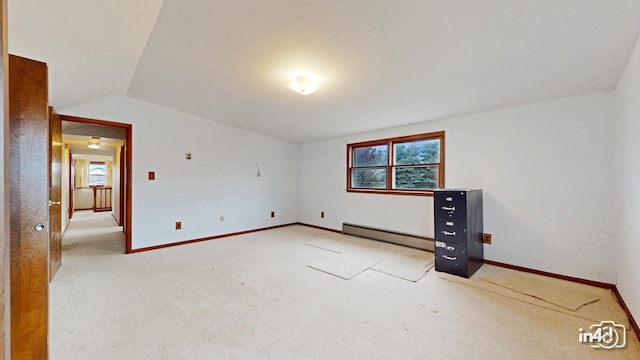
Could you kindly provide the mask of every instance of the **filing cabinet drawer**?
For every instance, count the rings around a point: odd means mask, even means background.
[[[435,258],[439,258],[438,254],[445,255],[447,257],[441,256],[446,259],[453,260],[459,259],[467,256],[466,245],[464,244],[449,243],[441,241],[434,241]]]
[[[467,272],[468,260],[465,246],[458,244],[452,244],[436,241],[435,246],[435,267],[436,271],[446,272],[452,274],[463,276],[467,276]]]
[[[435,191],[434,196],[435,212],[434,214],[436,219],[443,219],[447,218],[452,219],[463,219],[467,217],[466,210],[467,201],[466,196],[466,192],[462,191]]]
[[[468,238],[467,235],[467,221],[463,219],[436,218],[435,223],[435,240],[447,242],[452,242],[460,244],[466,243]]]

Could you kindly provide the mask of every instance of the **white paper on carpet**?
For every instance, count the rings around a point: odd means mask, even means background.
[[[364,256],[363,257],[351,256],[344,256],[341,254],[337,254],[336,256],[314,263],[308,265],[308,267],[348,280],[367,270],[381,261],[383,261],[380,258]]]
[[[349,280],[350,279],[383,261],[403,251],[404,247],[377,241],[358,238],[348,236],[344,236],[344,238],[337,242],[325,239],[308,242],[307,245],[328,249],[336,253],[324,258],[315,260],[309,263],[308,267]]]
[[[372,270],[378,271],[395,277],[414,282],[419,280],[434,266],[434,254],[423,250],[414,249],[410,248],[406,248],[401,252],[390,258],[388,258],[372,267]]]

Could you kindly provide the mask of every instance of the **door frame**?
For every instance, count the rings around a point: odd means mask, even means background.
[[[125,151],[126,145],[124,144],[120,146],[119,163],[119,182],[120,186],[119,197],[119,208],[118,221],[118,225],[123,226],[124,222],[125,211],[124,206],[126,197],[124,192],[122,191],[123,187],[123,184],[126,185],[125,174],[127,172],[125,166],[127,162],[125,158]]]
[[[61,259],[62,245],[61,241],[63,232],[62,227],[62,218],[63,210],[61,205],[62,193],[62,171],[61,167],[62,161],[62,140],[61,119],[53,107],[49,106],[49,119],[49,150],[48,154],[49,172],[49,254],[50,272],[49,281],[52,281],[61,265]]]
[[[9,68],[8,64],[7,7],[7,0],[0,0],[0,98],[0,152],[0,174],[3,180],[0,186],[0,262],[1,266],[0,277],[0,287],[2,292],[0,302],[0,359],[9,359],[11,351],[11,332],[10,323],[11,289],[8,277],[11,269],[10,254],[10,213],[9,188],[10,184],[9,163],[9,117],[8,74]]]
[[[109,121],[59,114],[62,121],[67,121],[121,128],[126,129],[125,150],[125,158],[126,162],[125,167],[126,171],[125,198],[125,202],[124,206],[125,212],[125,216],[123,228],[124,230],[126,242],[126,248],[125,253],[128,254],[132,253],[132,243],[131,239],[132,229],[132,215],[131,211],[132,207],[132,124],[121,123]],[[124,204],[120,204],[121,209]]]
[[[74,200],[73,195],[74,185],[75,187],[74,181],[73,160],[74,160],[73,155],[70,150],[69,152],[69,164],[68,171],[69,185],[67,190],[69,193],[69,198],[68,202],[69,202],[67,211],[68,211],[69,220],[72,218],[74,210],[73,203]],[[66,225],[65,227],[65,232],[66,230]],[[67,225],[69,224],[64,224]]]

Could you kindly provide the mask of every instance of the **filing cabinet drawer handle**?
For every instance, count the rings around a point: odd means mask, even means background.
[[[448,221],[445,223],[445,225],[450,226],[454,226],[454,222]]]
[[[442,257],[448,260],[455,260],[458,258],[456,257],[449,256],[445,255],[442,255]]]
[[[443,234],[449,236],[455,236],[456,234],[456,232],[454,232],[442,231]]]
[[[443,210],[448,211],[455,211],[455,207],[451,206],[453,207],[448,207],[444,206],[440,208]]]
[[[454,200],[453,199],[452,197],[446,197],[445,200],[450,202]]]

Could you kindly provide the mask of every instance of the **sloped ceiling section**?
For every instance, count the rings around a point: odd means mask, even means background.
[[[125,95],[143,50],[161,7],[163,0],[110,0],[106,1],[50,0],[17,0],[8,2],[9,18],[9,53],[47,62],[49,71],[49,103],[58,110],[106,98]]]
[[[527,1],[499,0],[470,1],[466,0],[333,1],[299,0],[244,1],[166,0],[133,79],[128,96],[296,142],[300,142],[495,108],[521,104],[614,87],[627,61],[640,31],[640,0],[591,1],[575,0],[549,0]],[[319,91],[309,96],[300,95],[284,87],[288,74],[297,69],[309,69],[323,78]]]
[[[48,62],[50,68],[52,104],[59,109],[121,95],[299,143],[336,136],[613,88],[627,62],[640,31],[640,0],[585,1],[581,0],[406,0],[386,1],[364,0],[226,0],[50,1],[22,0],[10,2],[10,51]],[[305,69],[321,77],[320,89],[310,96],[299,95],[284,86],[292,72]]]

